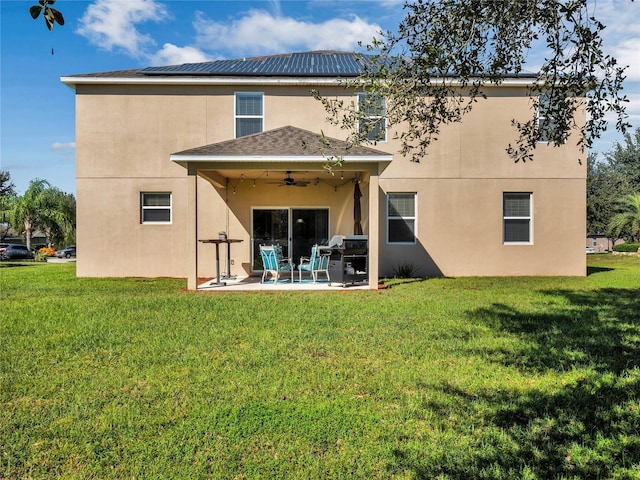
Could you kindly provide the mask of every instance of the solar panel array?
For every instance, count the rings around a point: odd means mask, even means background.
[[[159,67],[151,67],[141,70],[146,75],[220,75],[231,76],[236,75],[251,76],[357,76],[363,72],[362,60],[357,54],[338,52],[308,52],[230,60],[220,60],[202,63],[189,63],[180,65]]]

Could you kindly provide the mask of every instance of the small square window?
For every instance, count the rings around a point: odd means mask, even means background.
[[[141,223],[146,224],[164,224],[171,223],[172,219],[172,197],[171,193],[163,192],[143,192],[141,195]]]

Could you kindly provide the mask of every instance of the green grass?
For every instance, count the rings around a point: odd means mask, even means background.
[[[186,292],[184,279],[76,279],[74,264],[0,264],[0,478],[41,478],[390,479],[516,479],[640,478],[640,260],[632,257],[593,255],[587,278],[482,278],[395,280],[379,291],[225,293]]]

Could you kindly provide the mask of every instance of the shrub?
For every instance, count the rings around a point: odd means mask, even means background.
[[[640,243],[624,243],[626,244],[621,244],[613,246],[613,251],[622,252],[630,252],[634,253],[637,252],[640,247]]]
[[[394,278],[413,278],[418,269],[412,263],[406,262],[393,267]]]
[[[56,249],[52,247],[43,247],[38,250],[38,253],[42,254],[48,257],[54,256],[56,252]]]
[[[46,254],[39,251],[37,252],[36,253],[34,259],[37,262],[46,262],[48,257]]]

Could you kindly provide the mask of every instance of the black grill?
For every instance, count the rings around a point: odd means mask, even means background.
[[[353,235],[349,236],[335,235],[331,240],[328,247],[330,252],[329,274],[331,282],[342,283],[343,288],[348,283],[367,283],[368,279],[367,266],[368,268],[368,237],[365,235]]]

